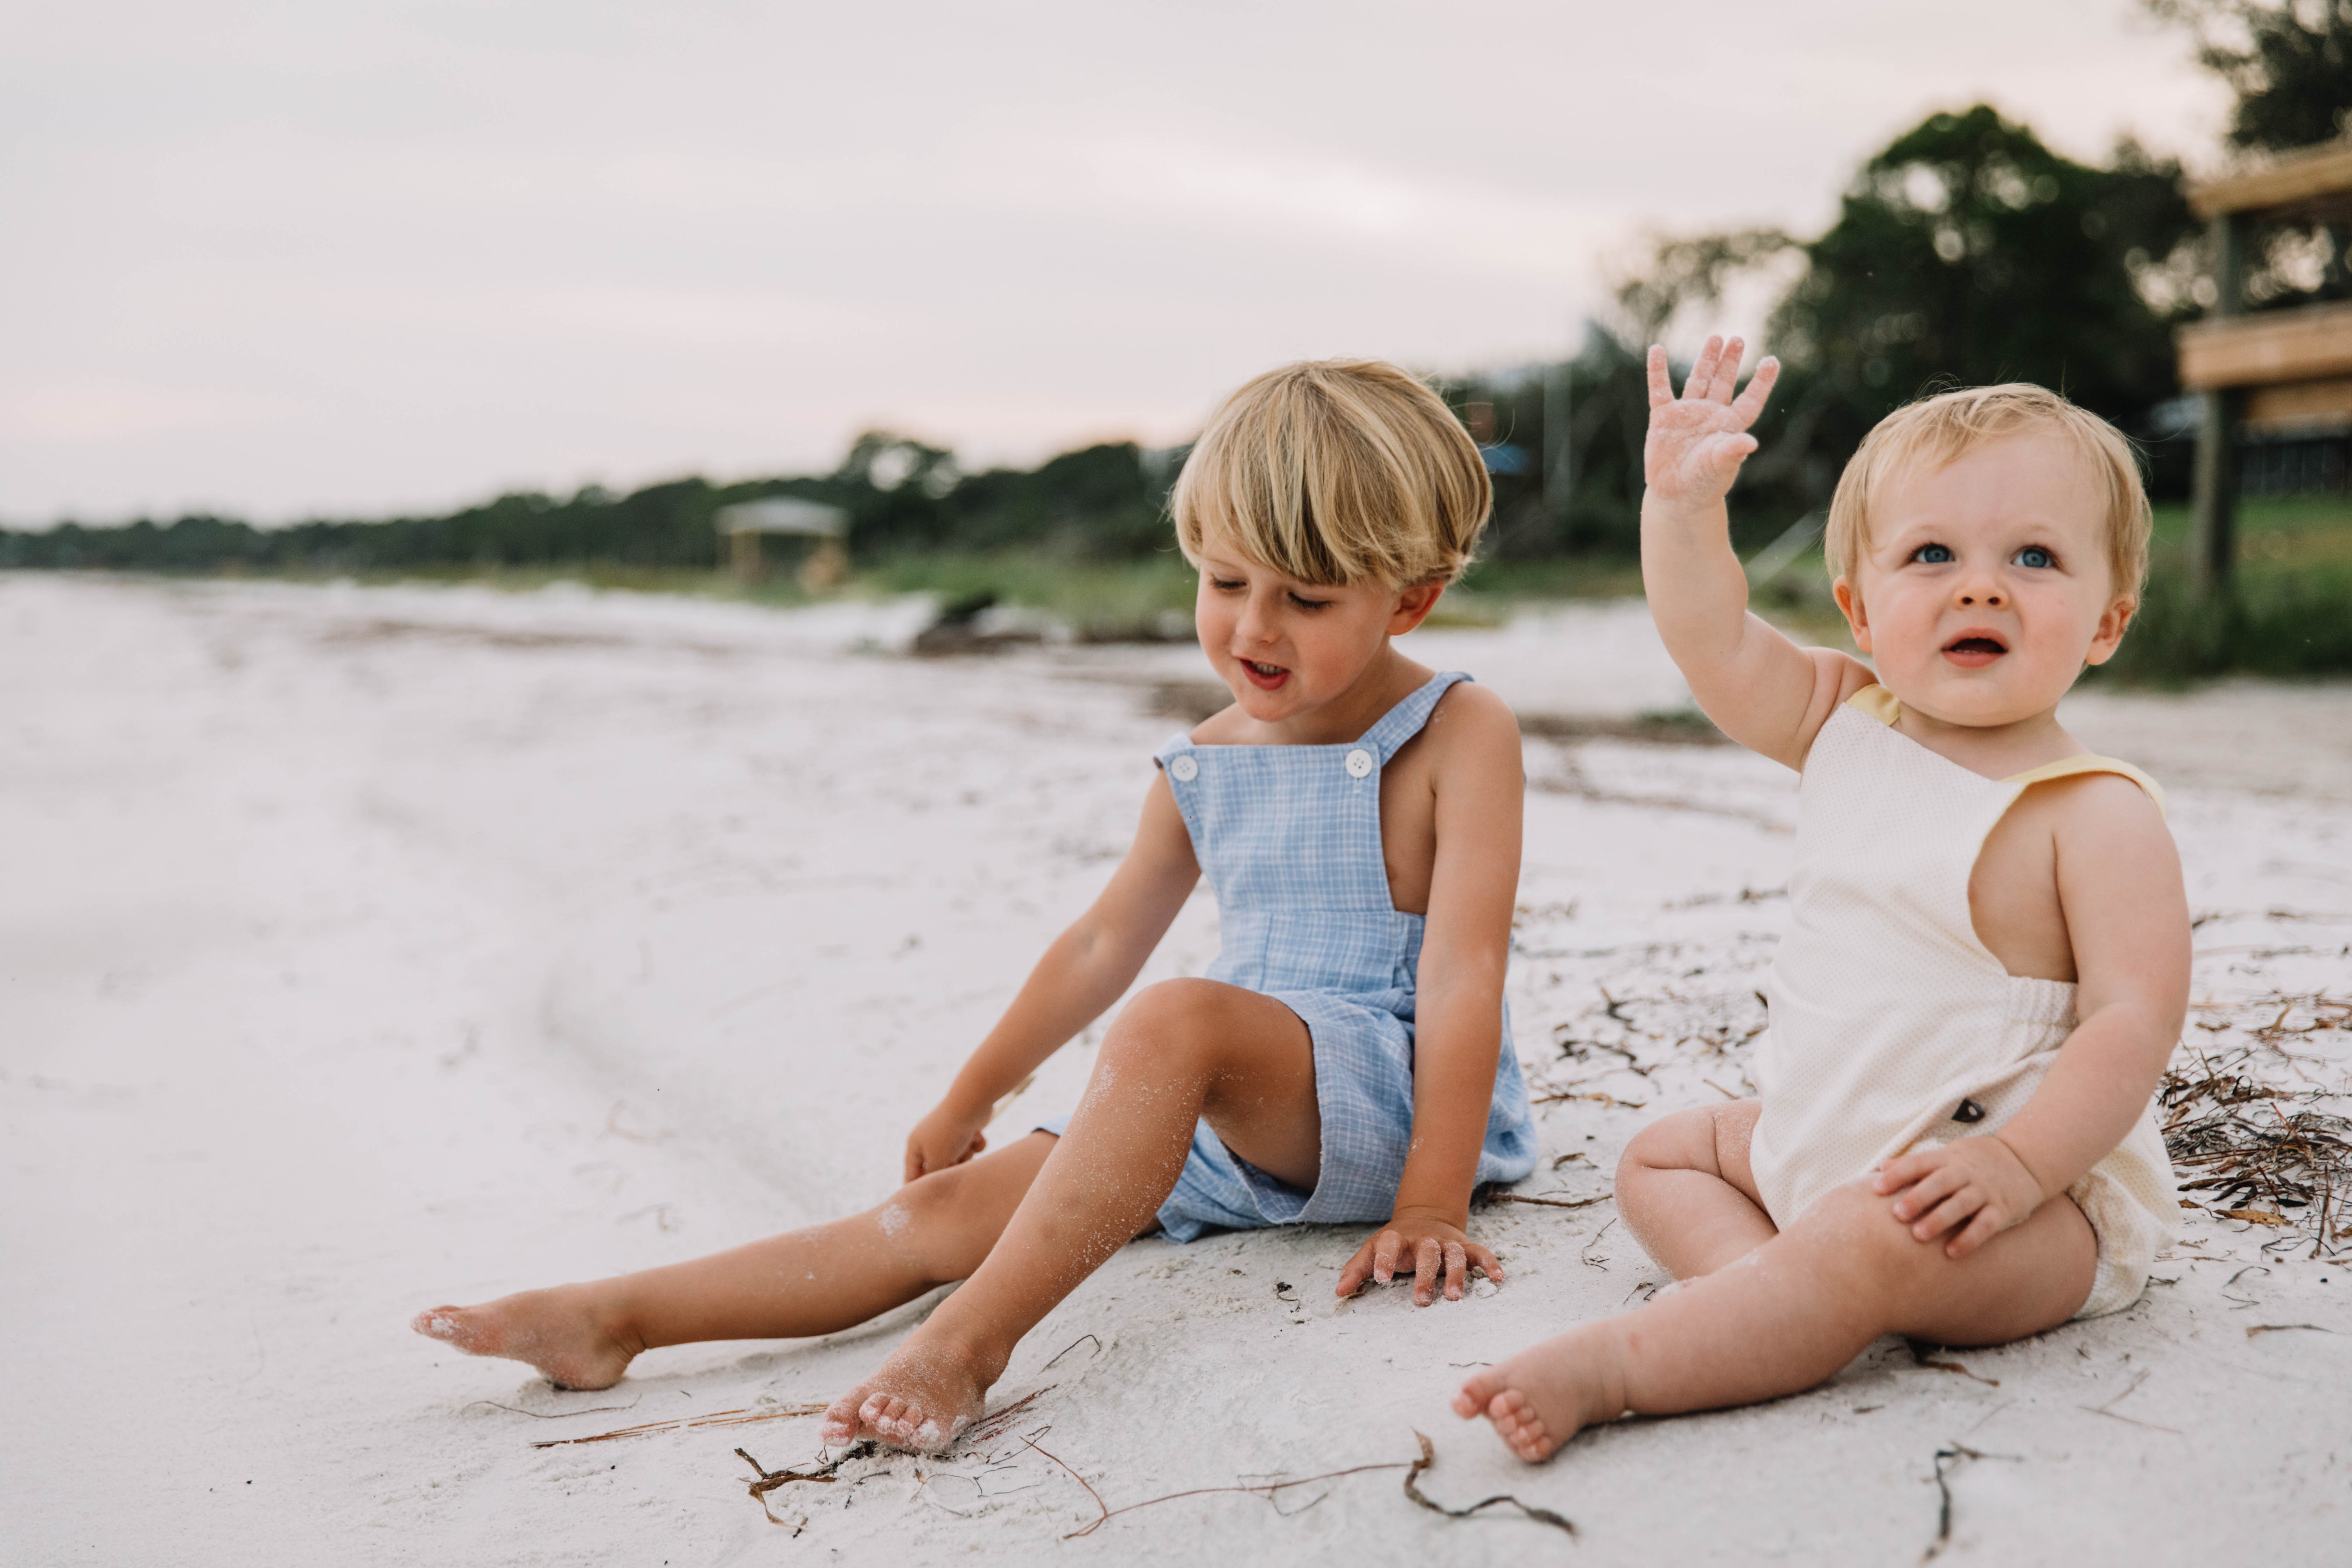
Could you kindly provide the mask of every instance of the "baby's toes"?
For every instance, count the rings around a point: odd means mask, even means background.
[[[1471,1419],[1486,1413],[1490,1403],[1501,1390],[1501,1383],[1491,1372],[1482,1372],[1465,1381],[1452,1401],[1452,1407],[1457,1415],[1465,1419]]]
[[[843,1445],[856,1441],[859,1434],[863,1403],[859,1398],[860,1391],[854,1391],[835,1400],[824,1412],[820,1432],[822,1441],[828,1445]]]

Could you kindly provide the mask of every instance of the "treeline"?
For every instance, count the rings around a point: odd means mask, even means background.
[[[1743,471],[1738,543],[1750,548],[1825,503],[1844,462],[1869,427],[1894,408],[1936,387],[2027,379],[2060,389],[2140,441],[2159,498],[2184,492],[2190,466],[2189,412],[2178,397],[2172,332],[2211,299],[2202,231],[2185,204],[2179,165],[2123,142],[2097,166],[2061,157],[2027,128],[1984,106],[1932,116],[1860,163],[1827,230],[1808,238],[1765,228],[1657,238],[1617,279],[1612,319],[1594,324],[1574,363],[1452,381],[1445,394],[1488,453],[1497,489],[1493,552],[1507,559],[1630,552],[1635,545],[1645,406],[1643,345],[1718,313],[1727,296],[1769,299],[1758,347],[1783,360],[1783,382],[1758,431],[1762,449]],[[1034,470],[961,471],[951,453],[887,431],[862,436],[834,473],[719,485],[688,478],[627,493],[514,494],[443,516],[311,522],[266,530],[215,517],[0,534],[0,565],[158,570],[396,570],[431,566],[544,566],[602,562],[651,567],[709,567],[718,559],[712,514],[733,501],[787,495],[838,505],[851,515],[851,553],[868,562],[904,552],[1041,548],[1072,559],[1118,559],[1166,547],[1163,498],[1181,455],[1108,443],[1058,456]],[[2352,103],[2352,0],[2145,0],[2155,16],[2188,32],[2199,59],[2233,91],[2231,144],[2246,152],[2278,152],[2344,134]],[[2247,293],[2258,309],[2352,296],[2343,228],[2289,222],[2256,237]]]
[[[835,473],[719,485],[693,477],[617,495],[592,486],[566,498],[520,492],[445,515],[373,521],[313,521],[269,530],[211,515],[94,528],[68,522],[44,531],[0,531],[0,567],[190,572],[376,572],[451,566],[564,566],[594,563],[645,567],[709,568],[719,559],[714,514],[729,503],[788,495],[842,507],[851,516],[850,549],[866,559],[909,551],[1042,547],[1095,559],[1129,556],[1164,543],[1160,490],[1150,456],[1131,443],[1102,444],[1056,457],[1035,469],[959,473],[947,452],[882,432],[862,437]]]

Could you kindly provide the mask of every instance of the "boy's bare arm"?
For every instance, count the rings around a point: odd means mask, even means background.
[[[1133,982],[1198,880],[1199,869],[1187,829],[1164,776],[1150,785],[1134,842],[1107,887],[1088,910],[1051,944],[1005,1012],[965,1063],[940,1104],[919,1122],[908,1141],[906,1180],[952,1165],[986,1148],[982,1131],[998,1100],[1019,1086],[1041,1063],[1109,1007]]]
[[[2028,1104],[1995,1133],[1889,1162],[1878,1177],[1879,1191],[1902,1193],[1895,1210],[1924,1241],[1951,1231],[1948,1251],[1962,1257],[2065,1191],[2122,1142],[2148,1103],[2181,1032],[2189,986],[2191,947],[2189,921],[2177,850],[2155,804],[2133,783],[2113,775],[2088,775],[2040,788],[2063,791],[2055,834],[2058,892],[2077,967],[2077,1024]]]
[[[1767,358],[1736,400],[1732,394],[1744,344],[1710,337],[1678,398],[1674,394],[1664,349],[1653,346],[1648,362],[1650,424],[1644,449],[1645,489],[1641,513],[1644,592],[1662,638],[1704,710],[1733,740],[1793,768],[1801,768],[1813,737],[1838,704],[1873,679],[1865,666],[1829,649],[1801,649],[1749,610],[1746,575],[1730,544],[1725,497],[1757,441],[1748,434],[1778,375],[1777,361]]]
[[[1425,1304],[1441,1286],[1449,1297],[1460,1296],[1473,1263],[1498,1279],[1501,1268],[1489,1251],[1466,1238],[1468,1207],[1488,1119],[1499,1050],[1510,1048],[1499,1027],[1521,849],[1524,784],[1521,742],[1516,721],[1501,700],[1482,687],[1458,686],[1448,695],[1448,724],[1424,732],[1444,747],[1432,761],[1436,847],[1417,984],[1412,1142],[1390,1225],[1367,1242],[1343,1269],[1337,1293],[1349,1296],[1369,1278],[1381,1278],[1400,1268],[1414,1273],[1416,1299]]]

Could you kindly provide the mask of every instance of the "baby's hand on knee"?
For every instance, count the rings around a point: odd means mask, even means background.
[[[1965,1138],[1941,1147],[1900,1156],[1883,1164],[1874,1177],[1874,1192],[1893,1197],[1892,1213],[1923,1243],[1947,1235],[1946,1255],[1958,1259],[1975,1250],[1994,1237],[2029,1218],[2048,1196],[2030,1170],[1998,1135]]]

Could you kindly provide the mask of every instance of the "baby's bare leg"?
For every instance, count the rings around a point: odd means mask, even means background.
[[[1633,1412],[1665,1414],[1749,1403],[1801,1391],[1828,1379],[1880,1334],[1895,1332],[1953,1345],[2001,1343],[2063,1323],[2087,1300],[2096,1265],[2096,1239],[2078,1208],[2063,1197],[2046,1202],[2032,1217],[1960,1260],[1945,1256],[1946,1237],[1920,1243],[1891,1214],[1891,1201],[1857,1182],[1827,1194],[1791,1227],[1735,1262],[1661,1296],[1643,1309],[1574,1329],[1468,1381],[1454,1405],[1465,1418],[1485,1413],[1523,1459],[1543,1458],[1580,1426]]]
[[[589,1283],[520,1293],[474,1308],[440,1307],[418,1315],[415,1329],[470,1353],[523,1360],[562,1386],[595,1389],[615,1383],[635,1354],[650,1347],[705,1341],[813,1336],[855,1326],[946,1282],[968,1277],[992,1246],[1053,1147],[1051,1135],[1033,1133],[1005,1148],[907,1184],[884,1204],[859,1215],[761,1240],[698,1259]]]
[[[869,1379],[830,1406],[822,1432],[830,1444],[872,1433],[898,1447],[943,1450],[984,1408],[987,1390],[1002,1373],[1017,1342],[1099,1265],[1150,1224],[1185,1163],[1196,1122],[1205,1116],[1234,1153],[1295,1185],[1312,1189],[1319,1172],[1320,1141],[1311,1036],[1297,1014],[1269,997],[1216,982],[1166,982],[1138,995],[1108,1033],[1088,1092],[988,1258]]]
[[[1614,1192],[1620,1215],[1644,1249],[1679,1280],[1710,1273],[1769,1241],[1777,1232],[1759,1199],[1749,1163],[1749,1148],[1761,1103],[1751,1100],[1689,1110],[1666,1116],[1643,1130],[1628,1146],[1618,1168]]]

